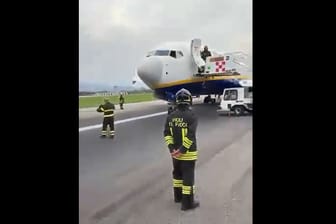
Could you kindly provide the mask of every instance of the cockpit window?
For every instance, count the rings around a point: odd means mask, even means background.
[[[183,57],[183,53],[180,51],[171,50],[169,55],[174,58],[179,58]]]
[[[168,56],[169,54],[169,50],[156,50],[154,55],[157,56]]]
[[[174,58],[176,58],[176,51],[170,51],[170,56]]]
[[[183,57],[183,53],[181,51],[171,50],[154,50],[156,51],[151,51],[147,53],[146,57],[155,56],[170,56],[174,58],[179,58]]]

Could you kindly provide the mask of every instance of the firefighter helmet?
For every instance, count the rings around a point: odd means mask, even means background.
[[[191,93],[187,90],[183,88],[182,89],[178,91],[175,95],[176,103],[179,104],[187,104],[191,105],[192,103],[192,97]]]

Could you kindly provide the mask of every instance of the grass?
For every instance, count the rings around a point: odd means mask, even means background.
[[[79,108],[96,107],[100,106],[99,105],[104,103],[104,96],[90,96],[86,97],[79,97]],[[125,104],[130,103],[140,102],[149,101],[155,100],[155,97],[153,95],[153,93],[136,93],[132,94],[131,92],[131,94],[124,96],[125,102]],[[119,95],[115,95],[117,96],[109,96],[110,102],[114,103],[116,105],[120,104],[119,103]]]

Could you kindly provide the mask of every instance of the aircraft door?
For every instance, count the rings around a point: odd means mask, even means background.
[[[193,60],[195,63],[199,68],[205,65],[205,63],[201,57],[201,39],[193,39],[191,42],[191,53]]]

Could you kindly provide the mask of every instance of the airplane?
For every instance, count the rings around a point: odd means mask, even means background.
[[[170,102],[174,100],[175,93],[182,88],[189,90],[193,96],[208,95],[204,99],[204,103],[215,102],[211,99],[211,95],[222,95],[225,88],[241,87],[241,80],[251,79],[250,77],[243,75],[239,72],[240,68],[248,66],[241,60],[247,57],[243,52],[220,53],[210,49],[211,56],[206,58],[205,62],[201,57],[201,49],[202,45],[200,39],[192,39],[191,43],[185,42],[168,42],[160,45],[147,53],[137,68],[137,77],[133,77],[133,85],[139,77],[148,87],[154,91],[154,97]]]

